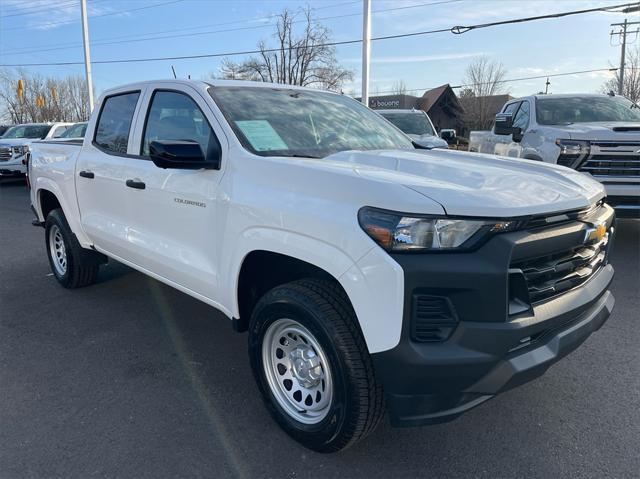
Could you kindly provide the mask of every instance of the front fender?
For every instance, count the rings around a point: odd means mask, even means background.
[[[223,304],[228,305],[234,317],[239,317],[238,289],[239,277],[243,261],[250,252],[258,250],[277,253],[307,262],[327,272],[340,283],[350,300],[355,311],[369,351],[373,353],[392,348],[397,344],[401,328],[403,301],[403,276],[401,267],[386,253],[372,244],[370,249],[360,258],[353,259],[337,247],[312,237],[277,228],[260,227],[245,230],[235,242],[233,251],[228,262],[221,270],[221,278],[234,278],[234,282],[229,282],[223,294]]]

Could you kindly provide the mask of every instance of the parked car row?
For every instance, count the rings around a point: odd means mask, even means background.
[[[39,140],[56,139],[62,140],[69,139],[83,139],[87,122],[76,123],[56,122],[54,123],[31,123],[12,126],[7,126],[0,137],[0,176],[9,176],[24,175],[27,171],[26,162],[32,143]]]

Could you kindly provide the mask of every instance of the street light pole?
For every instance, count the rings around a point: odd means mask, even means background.
[[[85,64],[86,82],[88,91],[89,107],[91,113],[93,110],[94,104],[92,80],[91,63],[90,56],[88,27],[87,10],[86,0],[80,0],[81,6],[82,25],[84,53]]]
[[[366,106],[368,106],[369,101],[369,75],[370,53],[371,31],[371,19],[370,21],[371,7],[370,0],[363,0],[363,36],[362,59],[362,103]]]

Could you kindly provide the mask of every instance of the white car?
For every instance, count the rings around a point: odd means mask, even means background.
[[[27,172],[26,160],[30,145],[36,140],[56,138],[63,134],[72,123],[67,123],[60,122],[56,123],[33,123],[16,125],[8,129],[0,139],[0,176],[8,176],[23,175]]]
[[[443,139],[439,137],[429,117],[426,112],[420,110],[410,109],[412,110],[391,109],[387,110],[374,110],[388,120],[406,134],[417,144],[421,147],[426,149],[443,148],[448,148],[448,143]]]
[[[73,139],[74,140],[83,139],[85,135],[88,123],[89,122],[80,122],[73,124],[66,129],[58,138],[62,140],[69,140]]]
[[[284,431],[312,450],[327,452],[344,449],[373,431],[387,410],[392,424],[407,426],[447,421],[513,387],[537,377],[604,324],[615,303],[609,287],[614,271],[607,258],[614,233],[614,211],[604,203],[604,187],[587,176],[560,166],[446,150],[416,151],[410,140],[384,119],[350,97],[314,89],[257,82],[168,80],[132,84],[105,92],[93,113],[83,143],[43,142],[34,145],[30,164],[31,202],[39,225],[43,226],[48,257],[55,279],[66,288],[84,287],[96,281],[100,265],[112,258],[221,310],[238,331],[248,331],[249,360],[267,408]]]
[[[575,169],[591,176],[605,185],[609,204],[615,207],[618,216],[640,218],[640,107],[623,97],[593,94],[570,95],[536,95],[508,101],[504,106],[501,113],[497,115],[494,130],[490,132],[471,132],[469,150],[479,152],[554,163]]]

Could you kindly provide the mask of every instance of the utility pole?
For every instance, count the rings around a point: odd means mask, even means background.
[[[548,89],[550,84],[549,77],[547,77],[545,85],[545,95],[548,94]]]
[[[611,24],[612,27],[621,27],[620,31],[614,32],[613,30],[610,34],[611,37],[616,36],[620,36],[621,54],[618,81],[618,94],[623,95],[626,53],[627,35],[632,33],[637,35],[639,31],[638,29],[629,33],[628,28],[629,25],[638,25],[640,22],[630,22],[625,18],[624,22],[622,23]]]
[[[623,24],[621,39],[622,37],[621,46],[621,55],[619,75],[618,94],[623,95],[624,75],[625,62],[626,48],[626,43],[627,29],[628,23],[626,17]]]
[[[371,32],[371,19],[370,21],[371,7],[370,0],[363,0],[363,36],[362,59],[362,103],[366,106],[368,106],[369,100],[369,74],[370,54]]]
[[[87,10],[86,0],[80,0],[82,21],[83,40],[85,64],[86,82],[88,91],[89,107],[91,113],[93,110],[94,104],[92,80],[91,64],[90,55]]]

